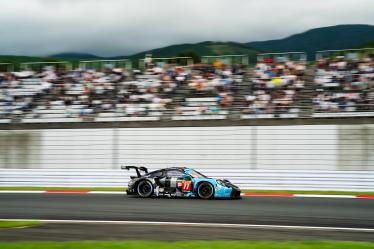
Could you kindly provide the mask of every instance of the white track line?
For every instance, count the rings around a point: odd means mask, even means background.
[[[166,226],[164,225],[173,226],[178,226],[201,227],[212,227],[235,228],[245,228],[252,229],[250,228],[267,229],[284,229],[301,230],[299,229],[308,230],[336,231],[366,232],[374,233],[374,229],[366,228],[360,228],[338,227],[327,227],[305,226],[299,226],[277,225],[267,225],[245,224],[235,224],[213,223],[198,223],[176,222],[164,222],[142,221],[116,221],[94,220],[60,220],[38,219],[0,219],[0,221],[37,221],[49,223],[59,223],[82,224],[111,224],[134,225],[157,225]]]
[[[126,192],[116,191],[91,191],[87,193],[90,194],[115,194],[122,195],[126,195]]]
[[[354,195],[329,195],[313,194],[294,194],[293,197],[305,197],[322,198],[358,198]]]

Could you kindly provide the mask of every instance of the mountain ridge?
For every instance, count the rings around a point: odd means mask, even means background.
[[[47,57],[33,57],[42,62],[42,59],[50,61],[63,59],[71,61],[84,60],[92,60],[119,59],[126,58],[136,60],[144,57],[145,54],[151,52],[155,58],[157,57],[189,56],[193,57],[195,62],[199,61],[201,56],[233,54],[248,54],[251,62],[255,62],[257,54],[263,52],[288,52],[292,51],[299,52],[308,52],[308,59],[314,59],[314,53],[319,50],[340,49],[346,49],[373,46],[374,42],[374,26],[366,24],[346,24],[332,26],[315,28],[279,39],[263,41],[258,41],[243,43],[232,41],[205,41],[194,43],[187,43],[177,44],[151,49],[128,55],[113,56],[109,57],[98,56],[92,53],[68,52],[53,54]],[[0,56],[0,62],[7,62],[20,61],[21,55],[17,60],[17,56]],[[23,60],[28,57],[22,56]]]
[[[269,52],[287,52],[291,51],[300,52],[306,52],[309,59],[312,59],[316,51],[336,49],[349,49],[369,42],[374,41],[374,26],[366,24],[344,24],[342,25],[338,25],[311,29],[301,33],[296,34],[280,39],[250,42],[246,43],[246,45]]]

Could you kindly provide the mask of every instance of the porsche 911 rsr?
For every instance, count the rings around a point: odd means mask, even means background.
[[[145,198],[155,196],[186,197],[195,197],[203,199],[224,198],[231,198],[236,199],[240,198],[240,188],[225,179],[217,179],[209,178],[195,170],[191,168],[183,167],[175,167],[162,169],[150,172],[145,167],[127,166],[122,166],[122,169],[130,170],[134,169],[138,175],[129,177],[131,178],[128,184],[127,195],[135,195]]]

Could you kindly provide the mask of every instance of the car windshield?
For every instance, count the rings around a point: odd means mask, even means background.
[[[194,178],[207,178],[206,176],[199,172],[195,170],[190,170],[189,173],[189,175],[193,177]]]

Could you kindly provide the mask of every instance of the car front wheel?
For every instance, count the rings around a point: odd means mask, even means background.
[[[137,187],[137,192],[140,197],[142,197],[147,198],[152,196],[153,194],[154,189],[153,185],[150,181],[146,180],[144,180],[139,183]]]
[[[199,198],[204,199],[209,199],[213,198],[214,194],[214,189],[212,185],[213,184],[207,183],[209,182],[205,182],[199,185],[197,193]]]

